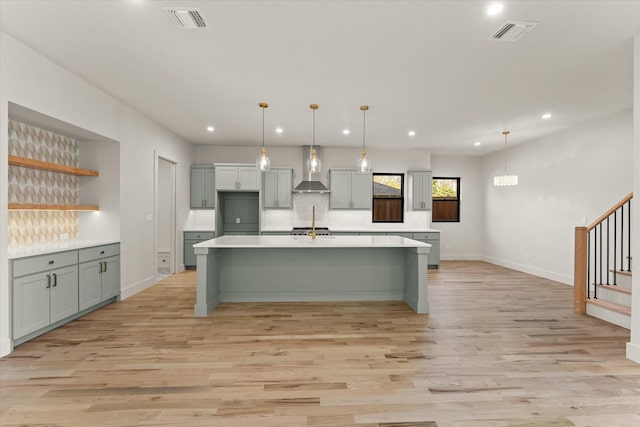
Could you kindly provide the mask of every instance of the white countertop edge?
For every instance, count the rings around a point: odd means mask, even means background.
[[[73,240],[63,241],[38,245],[32,245],[25,247],[13,248],[9,248],[8,253],[8,260],[41,255],[80,249],[117,243],[121,243],[119,239],[86,239],[84,240]]]
[[[440,233],[440,230],[430,229],[337,229],[329,227],[329,231],[339,233],[343,232],[382,233],[414,233],[435,232]],[[269,228],[267,229],[262,229],[261,232],[288,232],[292,231],[292,228],[280,229]]]
[[[215,232],[215,230],[214,229],[196,228],[185,228],[181,231],[186,232]]]
[[[404,248],[423,248],[428,250],[431,246],[430,244],[398,236],[319,236],[314,240],[307,236],[223,236],[218,238],[205,241],[194,245],[197,253],[202,253],[197,249],[220,248],[218,249],[248,248],[358,248],[387,248],[391,247]]]

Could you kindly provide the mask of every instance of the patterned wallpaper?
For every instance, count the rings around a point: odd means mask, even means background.
[[[8,170],[8,203],[74,204],[78,204],[79,177],[75,176],[20,167],[10,166]],[[16,247],[60,241],[60,234],[68,234],[70,239],[77,239],[79,225],[78,212],[58,211],[9,211],[8,226],[9,247]],[[9,120],[8,127],[9,139],[8,154],[40,160],[63,165],[78,167],[79,149],[77,141],[71,138],[11,120]]]

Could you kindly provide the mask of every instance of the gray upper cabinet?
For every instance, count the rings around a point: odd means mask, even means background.
[[[248,166],[215,166],[215,182],[217,190],[235,190],[256,191],[260,191],[260,173],[256,167]]]
[[[215,208],[215,174],[214,167],[210,166],[191,166],[191,189],[190,204],[192,209],[211,209]]]
[[[371,201],[372,178],[371,174],[361,174],[356,171],[348,170],[330,170],[330,209],[371,209]]]
[[[432,210],[432,172],[428,170],[422,170],[420,171],[409,171],[410,183],[410,193],[412,198],[411,202],[412,210]]]
[[[273,168],[263,174],[263,184],[264,206],[265,209],[292,209],[292,192],[293,170],[289,168]]]

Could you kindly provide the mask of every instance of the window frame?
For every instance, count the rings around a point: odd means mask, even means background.
[[[457,196],[455,198],[447,197],[441,198],[437,198],[432,195],[432,217],[431,221],[438,223],[457,223],[461,222],[460,212],[461,200],[461,177],[446,177],[440,176],[436,177],[432,177],[432,181],[439,180],[452,180],[456,181],[456,192]],[[438,202],[457,202],[456,219],[439,219],[435,218],[436,206]]]
[[[404,223],[405,199],[406,199],[405,192],[406,194],[405,181],[405,173],[399,173],[376,172],[371,174],[372,190],[372,198],[371,213],[372,223]],[[375,176],[399,176],[401,181],[400,197],[376,197],[375,192]],[[396,200],[400,200],[400,220],[377,220],[375,217],[375,199],[383,200],[387,200],[391,199]]]

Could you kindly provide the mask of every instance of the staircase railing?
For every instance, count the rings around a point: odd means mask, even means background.
[[[582,314],[586,314],[586,304],[589,299],[597,299],[597,290],[599,285],[617,286],[617,279],[618,271],[631,272],[631,201],[634,193],[630,193],[590,225],[575,228],[574,295],[574,307],[575,311]]]

